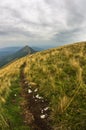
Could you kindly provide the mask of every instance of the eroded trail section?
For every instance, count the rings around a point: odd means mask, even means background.
[[[50,122],[49,117],[50,111],[48,105],[49,104],[46,98],[45,100],[41,95],[40,97],[39,90],[36,85],[32,83],[28,83],[28,82],[25,77],[24,72],[25,63],[21,66],[20,77],[20,82],[22,89],[22,91],[21,96],[22,96],[24,100],[21,104],[21,106],[23,110],[23,115],[25,124],[30,126],[31,128],[31,130],[51,130]]]

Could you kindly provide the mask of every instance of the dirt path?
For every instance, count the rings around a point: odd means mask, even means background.
[[[31,128],[31,130],[51,130],[49,116],[50,111],[48,105],[48,101],[44,99],[44,98],[39,95],[39,91],[37,87],[37,86],[32,85],[27,82],[25,78],[24,71],[25,64],[24,63],[21,67],[20,76],[20,82],[22,89],[22,91],[21,96],[22,96],[24,100],[21,104],[21,106],[23,110],[24,123],[27,125],[29,125]]]

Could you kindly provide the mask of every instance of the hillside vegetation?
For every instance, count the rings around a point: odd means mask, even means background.
[[[21,118],[22,109],[20,105],[25,100],[21,97],[20,92],[21,92],[20,79],[21,66],[23,66],[24,74],[26,79],[32,90],[34,86],[38,91],[39,96],[48,101],[49,116],[48,118],[52,127],[52,130],[85,130],[86,128],[86,42],[81,42],[83,43],[78,43],[62,46],[64,47],[55,48],[33,54],[20,59],[15,61],[15,62],[0,70],[0,128],[3,130],[12,130],[10,129],[17,130],[23,130],[30,129],[28,126],[23,124],[23,118]],[[16,113],[18,114],[13,114]]]

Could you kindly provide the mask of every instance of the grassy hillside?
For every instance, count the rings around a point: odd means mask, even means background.
[[[52,127],[52,130],[85,130],[86,128],[86,43],[82,42],[84,43],[79,43],[68,45],[61,47],[47,50],[47,51],[38,52],[29,56],[27,56],[21,59],[16,61],[8,66],[0,70],[0,111],[0,127],[1,129],[16,130],[18,129],[23,130],[29,129],[28,125],[23,124],[22,109],[21,105],[18,105],[25,102],[24,100],[26,100],[20,94],[22,91],[20,83],[20,80],[21,66],[23,66],[23,70],[24,72],[25,78],[30,87],[30,90],[28,86],[29,91],[34,89],[34,86],[38,91],[38,95],[48,102],[47,107],[49,112],[48,119],[49,120]],[[25,64],[25,66],[22,65]],[[16,114],[13,113],[18,113]]]

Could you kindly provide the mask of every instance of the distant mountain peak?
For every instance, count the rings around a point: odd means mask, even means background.
[[[36,51],[27,45],[25,46],[21,49],[18,51],[22,52],[20,51],[25,52],[27,52],[25,53],[30,54],[36,52]]]

